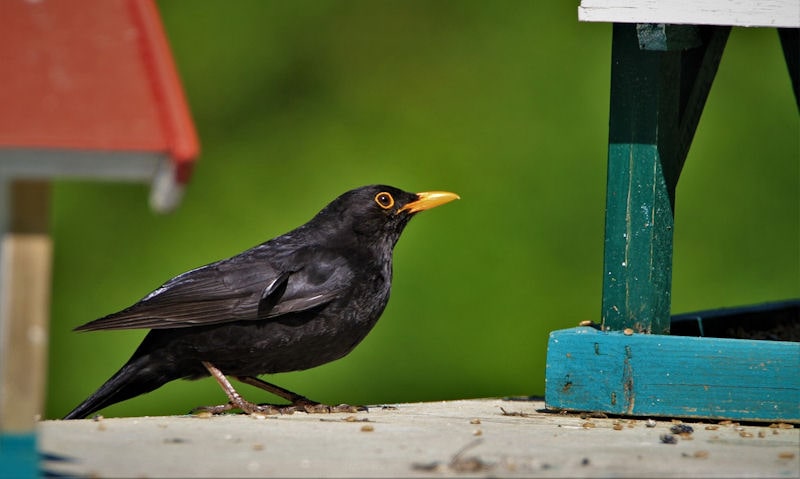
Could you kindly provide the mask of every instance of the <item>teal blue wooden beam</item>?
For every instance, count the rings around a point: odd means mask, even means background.
[[[6,479],[35,478],[40,477],[39,462],[39,454],[36,448],[36,435],[33,433],[0,433],[0,479]]]
[[[729,27],[615,24],[613,28],[611,98],[607,182],[602,323],[604,328],[614,330],[632,329],[644,333],[669,334],[675,193],[677,182],[730,31]]]
[[[621,332],[602,332],[592,328],[575,328],[551,332],[548,345],[545,402],[549,409],[585,411],[602,411],[607,413],[647,417],[651,416],[738,420],[800,422],[800,343],[792,342],[688,337],[639,334],[627,335]]]

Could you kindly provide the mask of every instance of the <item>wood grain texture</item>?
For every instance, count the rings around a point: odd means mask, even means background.
[[[582,0],[578,9],[579,21],[627,23],[657,23],[767,27],[776,27],[795,28],[800,27],[800,3],[795,0],[694,0],[690,2],[683,0]]]
[[[552,332],[548,344],[545,399],[548,407],[558,409],[596,411],[637,416],[663,416],[730,419],[739,420],[800,422],[800,343],[634,334],[629,335],[619,332],[601,332],[592,328],[576,328]]]

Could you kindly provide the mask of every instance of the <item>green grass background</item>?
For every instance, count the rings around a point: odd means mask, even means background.
[[[139,330],[73,334],[72,327],[128,306],[177,273],[239,252],[303,223],[334,197],[351,187],[380,182],[415,191],[442,189],[458,192],[464,199],[421,215],[410,224],[396,248],[393,299],[372,334],[346,358],[312,370],[272,376],[269,380],[323,402],[365,404],[543,393],[547,332],[600,318],[611,27],[577,22],[577,2],[508,0],[492,1],[249,1],[160,1],[159,5],[204,149],[180,209],[162,217],[147,209],[148,186],[89,182],[59,182],[55,186],[52,223],[55,251],[47,417],[60,417],[95,389],[125,362],[145,333]],[[672,303],[674,313],[800,297],[800,123],[776,31],[736,28],[732,33],[678,187]],[[173,382],[152,393],[104,410],[105,416],[184,413],[194,406],[224,402],[223,394],[211,379]],[[242,385],[245,397],[262,402],[276,399]]]

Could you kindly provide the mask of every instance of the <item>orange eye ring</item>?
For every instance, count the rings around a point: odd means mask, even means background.
[[[393,207],[395,203],[394,199],[390,193],[386,192],[380,192],[375,196],[374,200],[382,209],[387,210]]]

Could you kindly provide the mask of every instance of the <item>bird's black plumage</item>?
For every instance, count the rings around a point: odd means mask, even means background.
[[[93,394],[67,415],[65,419],[82,418],[107,406],[153,390],[170,381],[181,378],[194,379],[218,372],[253,382],[257,375],[307,369],[341,358],[352,350],[374,326],[388,302],[391,284],[393,248],[413,214],[458,198],[455,194],[443,192],[409,193],[386,185],[371,185],[348,191],[330,203],[306,224],[237,255],[178,275],[130,307],[76,328],[80,331],[115,329],[151,329],[127,363]],[[306,399],[266,383],[262,384],[288,394],[282,397]]]

